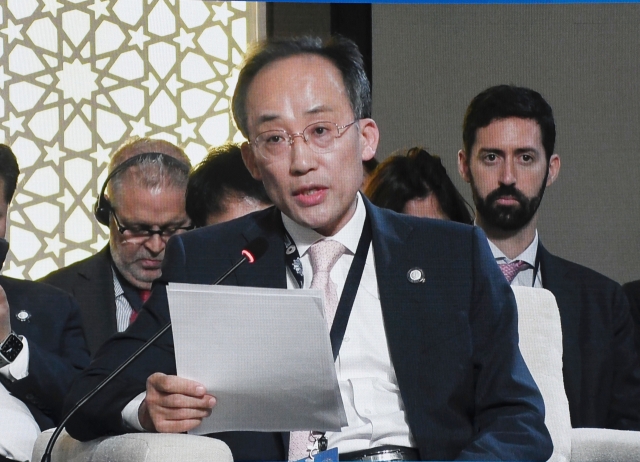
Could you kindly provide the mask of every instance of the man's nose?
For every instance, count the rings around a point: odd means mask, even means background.
[[[507,185],[512,185],[516,183],[515,168],[514,161],[511,157],[507,157],[504,162],[501,174],[500,183]]]
[[[299,133],[291,135],[291,159],[290,172],[296,175],[303,174],[317,167],[317,154],[314,152],[306,141],[304,136],[302,133]]]
[[[152,254],[156,255],[160,253],[165,249],[166,243],[160,234],[153,234],[145,241],[144,245]]]

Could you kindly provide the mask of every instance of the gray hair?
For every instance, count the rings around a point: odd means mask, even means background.
[[[191,167],[190,161],[182,149],[164,140],[155,140],[147,138],[135,138],[124,143],[113,155],[109,167],[110,173],[127,160],[139,155],[155,153],[164,154],[160,156],[142,156],[132,165],[113,177],[108,185],[108,194],[111,201],[124,187],[124,182],[131,182],[136,186],[148,189],[154,194],[158,193],[164,188],[176,188],[186,190],[189,172]]]

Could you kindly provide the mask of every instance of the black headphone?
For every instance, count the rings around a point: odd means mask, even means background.
[[[150,152],[133,156],[120,164],[108,175],[102,187],[94,208],[94,214],[97,221],[102,225],[109,226],[110,216],[113,208],[110,202],[105,196],[106,188],[110,180],[133,165],[141,163],[146,160],[159,160],[164,164],[177,169],[188,175],[190,169],[189,165],[171,156],[162,153],[154,152]]]

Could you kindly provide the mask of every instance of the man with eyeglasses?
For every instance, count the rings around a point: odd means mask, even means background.
[[[160,276],[166,243],[170,237],[192,228],[185,209],[185,194],[191,162],[181,149],[167,141],[144,138],[135,138],[126,142],[113,154],[108,168],[109,174],[96,205],[96,220],[109,228],[109,244],[96,255],[49,274],[42,281],[60,288],[72,294],[80,304],[87,341],[92,355],[114,333],[124,331],[135,319],[143,303],[149,297],[152,281]]]
[[[324,291],[327,322],[337,334],[331,338],[340,344],[336,361],[336,371],[348,422],[341,431],[319,435],[308,428],[286,433],[227,432],[211,435],[228,443],[235,460],[300,460],[324,448],[338,448],[341,460],[439,460],[456,458],[470,460],[547,460],[552,451],[551,441],[544,424],[543,400],[518,350],[516,308],[512,292],[494,262],[482,231],[468,226],[395,214],[371,205],[358,191],[363,179],[362,162],[374,156],[378,141],[378,127],[370,117],[369,86],[358,49],[350,40],[335,38],[324,44],[317,38],[264,42],[244,61],[233,99],[234,119],[249,142],[242,146],[243,159],[254,178],[261,180],[276,207],[176,237],[169,242],[163,273],[138,321],[124,334],[109,341],[74,386],[66,405],[74,403],[169,320],[165,284],[169,281],[209,284],[224,272],[247,243],[260,235],[270,243],[265,255],[253,265],[241,267],[225,284],[291,289],[318,287]],[[184,432],[196,427],[205,416],[215,415],[216,391],[177,376],[171,335],[164,335],[114,384],[102,390],[66,425],[70,435],[83,440],[130,431]]]

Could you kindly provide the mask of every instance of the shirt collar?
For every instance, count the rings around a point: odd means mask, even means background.
[[[366,218],[366,210],[358,192],[356,196],[356,209],[354,215],[344,227],[337,233],[329,238],[342,243],[351,254],[355,254]],[[310,246],[316,242],[326,238],[313,230],[305,227],[295,222],[285,214],[281,214],[284,226],[296,245],[300,256],[304,256]]]
[[[512,260],[507,257],[492,241],[488,239],[489,246],[495,259],[501,263],[511,263],[512,261],[519,260],[523,261],[527,263],[532,267],[535,267],[535,263],[537,254],[538,244],[538,233],[536,229],[534,238],[532,242],[522,253]]]

